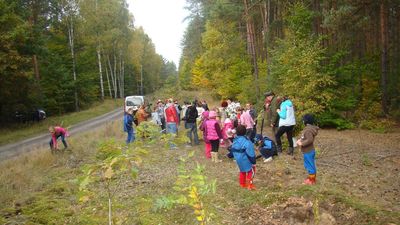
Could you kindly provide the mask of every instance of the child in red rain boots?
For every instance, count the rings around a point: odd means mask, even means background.
[[[304,184],[309,185],[314,185],[316,182],[316,177],[315,154],[315,148],[313,144],[315,137],[318,133],[318,127],[314,125],[314,119],[312,115],[311,114],[307,114],[303,116],[303,122],[305,126],[305,127],[302,132],[301,138],[297,141],[297,145],[299,145],[300,146],[303,153],[304,159],[304,166],[307,171],[309,175],[307,179],[304,182]]]
[[[255,168],[256,160],[254,148],[253,144],[246,136],[246,127],[240,124],[236,129],[237,138],[236,136],[231,147],[231,151],[233,155],[240,170],[239,179],[240,186],[247,189],[252,190],[256,188],[253,183],[253,179],[255,174]]]

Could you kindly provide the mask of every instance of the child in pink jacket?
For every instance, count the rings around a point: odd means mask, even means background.
[[[209,111],[204,111],[201,115],[201,121],[199,125],[199,129],[203,132],[203,139],[205,143],[205,154],[206,158],[211,158],[211,144],[209,140],[207,138],[206,129],[205,125],[207,120],[208,120],[209,115]]]
[[[232,134],[230,133],[234,128],[232,120],[230,118],[226,118],[224,122],[222,131],[223,139],[224,144],[228,144],[225,146],[229,147],[233,142],[230,139],[232,138]]]
[[[57,139],[61,137],[62,142],[64,146],[64,150],[68,148],[67,142],[65,141],[65,137],[69,136],[68,132],[65,128],[58,126],[51,126],[50,128],[49,126],[49,131],[51,134],[51,139],[49,143],[51,150],[58,150]]]
[[[211,143],[211,153],[212,161],[215,162],[220,162],[223,161],[218,159],[218,153],[220,141],[223,137],[222,136],[221,128],[217,120],[216,121],[217,113],[214,111],[210,111],[209,115],[209,119],[205,122],[205,131],[207,140]]]

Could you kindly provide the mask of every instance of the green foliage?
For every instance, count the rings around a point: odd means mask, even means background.
[[[305,6],[304,3],[298,2],[296,2],[290,7],[288,11],[290,12],[286,19],[288,26],[289,29],[296,37],[301,38],[308,38],[311,33],[311,25],[313,21],[314,17],[314,13]]]
[[[95,157],[96,159],[93,163],[84,165],[81,170],[83,175],[78,178],[79,188],[78,198],[83,205],[90,200],[101,199],[102,197],[97,195],[97,190],[104,188],[107,195],[109,210],[108,215],[110,220],[116,220],[112,216],[112,206],[117,204],[114,199],[123,181],[130,179],[136,179],[139,171],[139,168],[143,161],[143,156],[147,155],[149,149],[154,149],[156,144],[157,151],[169,148],[170,144],[176,144],[186,143],[188,140],[185,134],[178,136],[171,134],[161,134],[158,126],[150,122],[142,122],[137,128],[136,141],[128,145],[124,145],[113,140],[108,140],[100,144]],[[203,171],[195,170],[199,173]],[[201,189],[201,194],[205,190]],[[193,193],[197,193],[195,190]],[[118,208],[116,205],[114,208]]]
[[[339,130],[352,129],[356,126],[351,122],[350,121],[343,118],[339,115],[331,112],[325,112],[317,116],[317,122],[318,126],[326,128],[335,128]]]
[[[359,127],[363,129],[366,129],[371,130],[378,133],[386,133],[392,130],[395,125],[395,122],[391,120],[387,119],[374,119],[370,120],[364,120],[360,121]]]
[[[140,125],[136,127],[136,134],[138,138],[145,138],[147,143],[152,144],[156,143],[160,140],[161,136],[160,131],[161,133],[160,126],[157,125],[150,121],[147,121],[140,123]]]
[[[202,45],[202,34],[205,29],[205,20],[198,14],[194,14],[190,21],[187,29],[185,32],[182,43],[182,55],[179,66],[179,85],[181,89],[187,90],[191,90],[194,88],[192,84],[192,74],[191,72],[195,61],[199,54],[201,54],[203,50]]]
[[[387,52],[387,85],[381,84],[382,66],[381,23],[380,10],[381,2],[355,1],[340,1],[329,4],[323,1],[274,1],[248,2],[250,6],[247,13],[244,1],[221,0],[211,1],[187,0],[191,20],[186,32],[192,31],[200,27],[193,24],[194,20],[201,21],[205,29],[197,29],[197,35],[186,35],[183,44],[184,49],[179,72],[182,84],[188,85],[191,80],[196,87],[212,90],[212,96],[219,98],[231,97],[243,101],[258,101],[257,104],[262,104],[253,87],[259,87],[261,91],[273,90],[280,95],[286,95],[293,99],[300,116],[305,113],[330,113],[330,126],[337,124],[340,130],[351,127],[351,123],[359,123],[361,114],[368,114],[370,120],[385,116],[383,112],[375,106],[382,106],[382,92],[387,89],[390,115],[399,118],[399,81],[398,76],[400,69],[400,52],[395,46],[399,45],[395,35],[399,22],[396,18],[400,7],[396,0],[387,2],[388,29],[387,33],[389,48]],[[249,46],[254,44],[259,72],[257,81],[252,75],[254,71],[248,56],[253,53]],[[199,43],[203,44],[200,52],[198,49]],[[369,110],[371,104],[376,111]],[[369,7],[363,8],[367,2]],[[344,117],[349,123],[343,121]]]
[[[93,198],[97,197],[91,186],[99,183],[104,185],[107,194],[109,210],[108,214],[110,222],[112,219],[112,201],[116,193],[120,187],[121,181],[128,179],[126,178],[136,179],[138,172],[138,168],[142,161],[141,157],[147,153],[147,151],[140,147],[134,145],[124,146],[115,142],[113,139],[100,145],[98,152],[96,155],[97,161],[90,165],[85,165],[82,169],[83,174],[79,179],[79,201],[84,203]]]
[[[182,157],[179,159],[180,161],[178,168],[178,177],[173,188],[176,193],[172,195],[168,196],[162,196],[156,200],[155,204],[156,209],[170,209],[176,205],[185,205],[191,207],[198,223],[199,224],[205,224],[211,220],[210,214],[207,211],[205,204],[204,199],[207,195],[214,194],[216,189],[216,180],[210,182],[204,174],[205,167],[197,163],[196,167],[192,170],[186,168],[187,164],[191,159],[194,155],[194,150],[188,154],[188,157]]]
[[[231,23],[222,25],[223,21],[218,20],[206,22],[206,30],[203,36],[203,42],[204,52],[196,61],[192,70],[193,78],[193,84],[198,87],[209,89],[222,98],[234,98],[241,94],[241,93],[250,92],[249,94],[242,94],[241,99],[248,98],[251,93],[251,88],[252,81],[251,76],[251,67],[247,57],[242,57],[245,53],[243,48],[244,44],[240,37],[235,31],[237,24],[235,23]]]
[[[122,154],[122,146],[119,145],[116,141],[117,140],[107,140],[100,144],[98,148],[97,147],[96,159],[99,160],[105,160],[109,158],[112,158],[117,157],[117,156]]]
[[[332,91],[329,87],[336,83],[333,78],[329,73],[324,72],[321,68],[321,64],[324,59],[325,51],[321,47],[320,40],[314,38],[307,29],[302,29],[307,21],[310,22],[311,13],[307,13],[307,9],[303,5],[296,4],[290,9],[291,15],[288,19],[288,23],[292,24],[285,39],[278,40],[276,48],[272,50],[271,75],[273,78],[279,81],[278,87],[274,87],[280,92],[289,97],[293,101],[299,116],[309,113],[317,114],[322,112],[330,106],[333,95]],[[299,18],[305,17],[304,21]],[[298,29],[293,28],[298,26]]]
[[[126,0],[87,0],[83,1],[71,0],[55,0],[47,1],[41,0],[27,3],[23,1],[1,1],[0,6],[0,24],[2,28],[0,32],[1,39],[0,46],[0,121],[12,122],[15,111],[27,113],[36,108],[41,108],[45,110],[48,116],[57,115],[78,110],[90,106],[95,102],[104,99],[100,83],[104,88],[104,93],[114,98],[122,98],[128,94],[138,94],[138,85],[143,71],[143,89],[146,94],[150,93],[160,88],[170,76],[177,76],[176,66],[172,63],[165,60],[157,53],[154,45],[142,28],[134,28]],[[98,50],[101,58],[102,74],[99,74]]]
[[[18,108],[28,108],[32,105],[25,98],[31,89],[32,79],[32,74],[29,68],[29,66],[31,59],[25,52],[25,45],[28,40],[28,27],[24,20],[23,15],[18,14],[20,5],[15,3],[11,4],[5,1],[1,1],[0,4],[0,61],[0,121],[4,121],[17,110],[22,110]]]

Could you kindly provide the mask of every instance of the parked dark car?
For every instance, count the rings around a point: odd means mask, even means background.
[[[38,122],[43,120],[46,119],[46,112],[42,109],[34,109],[33,111],[27,112],[16,111],[15,114],[15,121],[18,122],[22,123],[29,122]]]

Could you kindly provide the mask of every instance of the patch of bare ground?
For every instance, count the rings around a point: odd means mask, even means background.
[[[317,185],[309,187],[302,184],[307,175],[303,165],[302,155],[298,149],[294,157],[286,155],[285,152],[269,163],[257,162],[257,171],[255,179],[256,191],[251,192],[238,187],[236,164],[229,159],[225,159],[220,166],[209,165],[210,177],[217,177],[218,182],[217,207],[223,216],[220,223],[227,224],[387,224],[400,222],[400,200],[400,177],[398,176],[400,167],[400,133],[379,134],[361,130],[342,131],[330,130],[320,130],[316,143],[318,172]],[[222,155],[226,150],[221,150]]]

